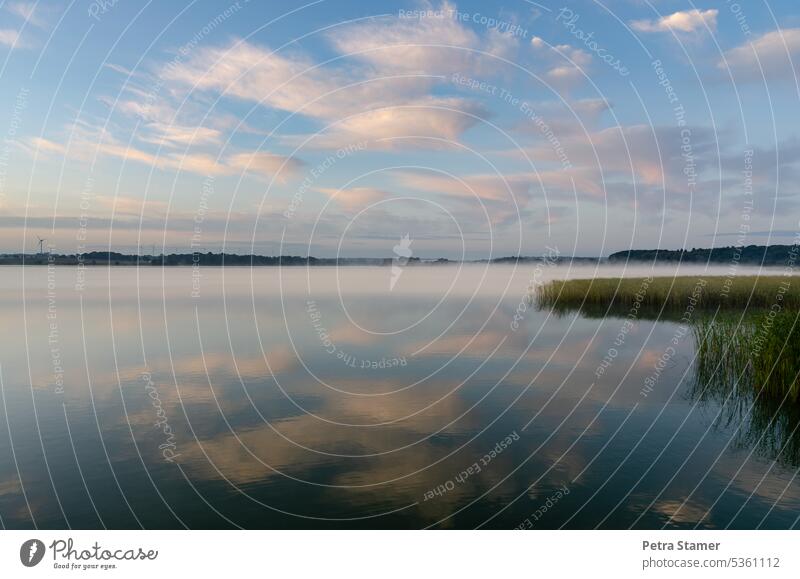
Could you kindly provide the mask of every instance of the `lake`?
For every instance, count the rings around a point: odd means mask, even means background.
[[[581,528],[789,528],[797,525],[800,502],[797,456],[765,441],[793,438],[795,418],[781,409],[781,421],[752,421],[752,402],[696,395],[694,337],[679,321],[538,311],[529,305],[529,287],[554,278],[650,274],[651,268],[624,266],[470,265],[465,266],[225,268],[2,267],[0,307],[4,328],[0,353],[0,524],[5,528]],[[683,268],[681,274],[727,273],[727,268]],[[660,268],[657,275],[673,275],[676,269]]]

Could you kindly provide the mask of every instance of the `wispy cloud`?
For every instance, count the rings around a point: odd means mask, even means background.
[[[228,167],[246,172],[254,173],[268,178],[275,177],[279,182],[283,182],[298,174],[305,165],[304,162],[294,157],[289,157],[262,151],[236,153],[226,159],[226,163]]]
[[[548,82],[559,91],[566,91],[575,87],[587,78],[588,69],[592,61],[592,56],[584,50],[565,44],[550,46],[542,38],[535,36],[531,40],[530,45],[538,59],[548,67],[545,76]]]
[[[371,187],[360,187],[340,189],[322,187],[315,190],[330,198],[336,204],[349,212],[355,212],[366,208],[376,203],[392,197],[390,193],[380,189]]]
[[[330,42],[339,53],[373,66],[377,72],[386,74],[400,72],[448,75],[455,71],[471,71],[477,74],[490,72],[498,66],[496,56],[511,58],[518,44],[517,37],[491,29],[481,36],[452,16],[457,13],[456,6],[445,1],[431,16],[422,18],[400,18],[392,16],[335,28],[329,35]]]
[[[21,18],[32,25],[39,27],[43,27],[47,24],[45,19],[41,16],[41,9],[38,3],[17,1],[15,2],[7,2],[5,8],[7,11]]]
[[[178,153],[170,150],[162,154],[157,154],[120,142],[107,133],[103,132],[94,133],[81,127],[75,127],[72,132],[68,145],[40,137],[31,138],[27,142],[27,149],[62,157],[87,162],[96,157],[117,159],[127,162],[141,163],[159,170],[187,172],[204,176],[215,176],[234,175],[244,172],[282,182],[295,177],[304,164],[301,160],[261,151],[249,151],[233,153],[220,158],[208,153],[198,151]]]
[[[208,92],[256,103],[264,107],[299,115],[320,122],[326,129],[313,139],[314,147],[328,148],[367,138],[377,141],[410,136],[456,140],[478,121],[469,115],[481,116],[486,112],[471,100],[434,96],[435,85],[447,82],[447,76],[458,70],[465,74],[494,75],[498,67],[497,56],[512,57],[519,39],[494,29],[478,34],[461,20],[446,15],[455,12],[455,6],[445,2],[441,6],[441,17],[409,18],[390,16],[360,21],[335,28],[325,38],[340,57],[331,62],[320,62],[298,49],[277,52],[265,46],[238,39],[227,45],[196,49],[186,61],[165,65],[159,74],[174,90],[189,93]],[[410,146],[432,146],[435,141],[422,139]],[[583,63],[586,55],[574,50],[573,55]]]
[[[36,3],[28,2],[7,2],[3,7],[5,11],[23,20],[27,23],[39,27],[47,26],[45,20],[41,18]],[[29,42],[27,38],[23,39],[19,29],[15,28],[0,28],[0,45],[5,46],[11,49],[27,49],[32,48],[33,43]]]
[[[0,45],[3,45],[13,49],[14,48],[22,48],[25,46],[20,43],[20,36],[18,31],[11,29],[0,29]]]
[[[168,147],[173,147],[206,144],[215,144],[220,142],[222,135],[221,131],[210,127],[201,127],[183,126],[171,124],[154,122],[147,124],[148,134],[141,137],[143,141]]]
[[[718,9],[710,9],[703,11],[696,9],[686,11],[680,11],[667,15],[655,20],[635,20],[630,23],[631,27],[635,30],[647,33],[671,31],[689,33],[702,29],[706,26],[712,30],[716,28]]]
[[[451,214],[459,216],[459,223],[464,223],[501,225],[514,221],[518,211],[526,207],[531,201],[538,184],[538,175],[525,173],[501,175],[493,174],[476,174],[455,178],[432,172],[411,170],[398,170],[394,174],[400,184],[412,190],[435,196]]]
[[[785,80],[794,82],[796,72],[800,57],[800,28],[788,28],[775,30],[764,34],[751,41],[729,50],[724,54],[724,58],[718,62],[718,68],[723,69],[729,68],[736,76],[737,80]]]

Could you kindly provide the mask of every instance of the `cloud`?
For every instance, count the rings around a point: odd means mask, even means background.
[[[492,29],[481,37],[453,16],[458,13],[454,5],[444,2],[432,15],[421,18],[400,18],[393,16],[336,28],[327,37],[338,52],[369,64],[380,74],[396,73],[400,72],[447,76],[458,70],[478,74],[491,71],[502,63],[492,56],[511,57],[517,45],[517,37]]]
[[[226,47],[213,47],[197,50],[189,60],[174,66],[168,66],[160,73],[163,78],[193,90],[214,91],[227,96],[257,103],[280,110],[318,118],[335,118],[344,112],[355,111],[364,106],[376,106],[389,103],[383,92],[392,85],[391,81],[362,84],[351,86],[347,77],[340,72],[316,68],[313,62],[299,55],[285,56],[241,40]]]
[[[439,98],[429,97],[399,105],[363,111],[346,118],[311,138],[304,146],[313,148],[334,149],[360,142],[368,142],[371,150],[389,150],[403,148],[422,148],[441,149],[459,141],[464,132],[479,123],[481,118],[489,117],[489,113],[479,104],[461,98]],[[295,144],[306,141],[307,137],[295,135],[284,139],[284,143]]]
[[[583,135],[596,129],[605,115],[614,105],[603,98],[594,98],[572,99],[566,98],[562,100],[529,101],[530,108],[538,114],[537,119],[541,119],[541,124],[532,119],[525,119],[521,122],[515,122],[511,129],[515,132],[535,137],[539,139],[547,139],[552,133],[552,138],[559,141],[576,134]]]
[[[166,216],[168,212],[169,203],[161,201],[149,200],[127,196],[119,195],[115,196],[103,195],[99,195],[92,200],[92,204],[96,206],[93,214],[98,215],[110,214],[112,209],[116,217],[134,217],[145,216],[149,219]]]
[[[391,198],[391,194],[383,190],[371,187],[358,187],[354,188],[341,189],[333,188],[318,188],[315,190],[329,197],[338,205],[349,212],[355,212],[386,199]]]
[[[44,202],[37,205],[23,203],[4,208],[0,215],[0,242],[16,248],[21,246],[23,240],[19,233],[22,227],[47,233],[48,240],[65,253],[75,251],[81,243],[76,237],[76,230],[86,227],[85,249],[104,249],[111,243],[114,248],[135,250],[145,240],[148,253],[153,240],[160,243],[164,235],[169,252],[181,247],[191,252],[191,241],[196,229],[197,206],[181,208],[179,204],[150,199],[150,194],[159,195],[159,190],[150,189],[147,201],[128,196],[99,195],[92,199],[91,208],[80,208],[80,199],[62,196],[57,208],[51,203]],[[280,205],[270,210],[253,206],[246,202],[237,210],[228,210],[228,202],[216,210],[212,204],[203,214],[203,247],[210,251],[219,251],[224,245],[228,251],[247,253],[254,249],[259,254],[304,254],[309,251],[310,221],[295,223],[296,231],[288,231],[282,245],[271,233],[280,230],[287,223],[283,214],[285,207]],[[338,238],[348,221],[341,217],[330,232],[331,237]],[[314,255],[330,254],[329,247],[322,247],[315,243],[310,247]],[[262,233],[257,240],[252,239],[254,231]]]
[[[145,126],[153,133],[149,135],[140,136],[140,140],[163,146],[170,147],[185,146],[203,144],[215,144],[220,142],[221,136],[221,131],[207,127],[200,127],[182,126],[154,122]]]
[[[525,173],[503,175],[493,174],[478,174],[462,176],[458,179],[445,175],[423,171],[403,170],[394,173],[399,183],[410,189],[435,195],[445,208],[456,216],[462,226],[469,223],[486,225],[487,221],[493,225],[509,224],[517,219],[517,208],[522,209],[528,205],[538,184],[537,175]]]
[[[4,45],[13,48],[19,48],[23,47],[19,41],[20,36],[18,31],[10,29],[0,29],[0,45]]]
[[[534,189],[537,195],[546,194],[548,199],[562,205],[589,202],[622,208],[639,208],[642,219],[656,219],[665,214],[677,220],[684,219],[687,211],[700,215],[715,216],[718,211],[741,210],[742,201],[735,196],[741,194],[743,158],[738,150],[725,157],[725,147],[719,148],[719,144],[728,142],[729,135],[706,127],[694,125],[681,127],[637,125],[611,127],[587,132],[575,131],[564,135],[558,134],[560,149],[556,150],[549,141],[544,140],[526,149],[528,157],[536,160],[539,170],[535,177],[542,182],[542,190]],[[765,172],[771,161],[765,157],[753,171],[753,181],[770,178]],[[690,135],[691,150],[685,150],[684,128]],[[519,157],[520,152],[508,150],[505,154]],[[571,166],[564,168],[562,154]],[[781,168],[781,174],[785,179],[788,169]],[[575,192],[571,189],[574,180]]]
[[[161,156],[156,157],[154,162],[144,159],[134,159],[163,170],[174,170],[182,172],[189,172],[204,176],[228,175],[233,173],[230,167],[213,155],[204,153],[188,153],[184,154],[171,154],[163,157]]]
[[[106,63],[102,66],[127,77],[131,77],[134,76],[134,72],[127,68],[117,64],[113,63]]]
[[[544,76],[552,86],[561,92],[569,90],[581,83],[586,77],[588,68],[592,62],[592,56],[584,50],[565,44],[551,46],[539,37],[533,36],[530,44],[535,54],[548,68]]]
[[[402,136],[433,136],[445,139],[456,139],[476,121],[458,111],[480,114],[481,109],[465,100],[427,97],[431,81],[405,77],[349,78],[345,71],[327,68],[315,68],[313,63],[297,56],[280,56],[266,49],[246,43],[237,43],[226,48],[212,48],[201,50],[186,64],[164,70],[165,77],[182,85],[204,90],[210,90],[288,112],[296,113],[336,125],[315,141],[318,147],[335,147],[368,137],[374,140]]]
[[[694,9],[686,11],[679,11],[655,20],[634,20],[630,24],[633,29],[642,32],[648,33],[673,31],[674,32],[694,32],[706,26],[712,30],[716,28],[718,10],[712,9],[702,11],[698,9]]]
[[[184,61],[173,62],[163,67],[158,76],[179,92],[208,92],[256,103],[262,106],[310,118],[332,126],[314,139],[313,147],[333,148],[367,138],[374,140],[416,136],[455,140],[478,121],[469,116],[486,114],[479,106],[467,100],[433,96],[433,88],[455,70],[471,74],[496,74],[499,62],[494,56],[510,56],[518,44],[517,37],[492,29],[479,35],[458,19],[446,15],[456,13],[453,5],[442,3],[441,17],[409,18],[387,16],[337,27],[325,37],[335,51],[344,57],[332,63],[320,63],[298,50],[277,51],[242,40],[236,40],[227,45],[197,49]],[[577,62],[587,63],[588,54],[572,49]],[[433,146],[431,141],[406,141],[409,146]],[[121,106],[133,111],[142,106],[135,100]],[[298,135],[293,135],[282,142],[298,142]]]
[[[42,152],[63,155],[66,151],[66,147],[59,143],[40,137],[33,137],[28,139],[26,148],[31,149],[31,148]]]
[[[640,183],[657,186],[665,180],[685,189],[686,179],[684,172],[687,162],[683,149],[682,129],[678,127],[638,125],[610,127],[588,134],[576,133],[559,140],[571,164],[577,167],[596,170],[599,186],[601,177],[611,175],[633,177]],[[692,126],[686,128],[691,136],[691,152],[700,171],[714,163],[707,154],[714,151],[716,142],[721,137],[708,128]],[[557,162],[561,160],[557,153],[549,143],[545,143],[529,151],[531,157],[539,160]]]
[[[281,183],[296,175],[305,164],[300,160],[262,151],[237,152],[220,159],[210,153],[196,152],[155,154],[117,141],[107,133],[103,133],[103,138],[98,133],[93,139],[90,132],[78,127],[73,131],[68,145],[40,137],[31,138],[27,142],[27,149],[87,162],[96,157],[108,157],[140,163],[161,170],[172,170],[192,173],[204,176],[215,176],[234,175],[245,171],[263,177],[274,177]]]
[[[27,2],[8,2],[4,7],[6,11],[26,21],[25,22],[38,27],[43,27],[46,23],[39,16],[35,3]],[[0,44],[8,47],[12,49],[22,49],[31,48],[32,45],[28,42],[22,40],[19,30],[8,28],[0,28]]]
[[[549,199],[563,201],[570,199],[570,179],[574,179],[579,199],[626,207],[638,206],[643,218],[655,218],[664,212],[679,221],[687,212],[716,219],[728,216],[740,218],[742,207],[752,204],[754,215],[793,214],[800,203],[800,188],[794,186],[800,176],[800,141],[793,139],[782,141],[774,148],[753,147],[752,164],[748,177],[753,190],[746,195],[743,171],[746,163],[741,151],[732,145],[729,133],[698,125],[682,127],[638,125],[605,128],[585,133],[577,132],[559,137],[561,146],[572,167],[551,172],[548,168],[562,161],[549,142],[543,142],[527,149],[528,156],[545,168],[536,175],[543,183]],[[691,150],[685,150],[685,136],[690,135]],[[509,150],[508,155],[520,155]]]
[[[459,180],[445,175],[416,171],[396,172],[404,185],[412,188],[450,196],[483,202],[511,202],[512,196],[526,194],[530,180],[530,176],[517,175],[509,176],[482,174],[462,177],[463,183]]]
[[[574,66],[558,66],[548,71],[546,76],[551,84],[560,87],[570,88],[579,83],[584,76],[584,73],[578,68]]]
[[[290,177],[295,175],[305,166],[304,162],[296,158],[260,151],[252,152],[238,153],[228,157],[227,164],[229,167],[257,174],[270,178],[274,176],[279,182],[284,182]]]
[[[798,60],[800,56],[800,28],[790,28],[771,31],[751,41],[727,51],[717,65],[722,70],[729,68],[738,79],[749,80],[794,80],[796,73]]]

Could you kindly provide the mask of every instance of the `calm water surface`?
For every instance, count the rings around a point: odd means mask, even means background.
[[[679,322],[641,319],[626,325],[624,317],[588,318],[577,313],[558,315],[525,306],[529,285],[555,277],[591,277],[595,267],[478,266],[404,267],[391,285],[392,268],[204,268],[199,275],[190,268],[0,268],[0,304],[3,332],[0,353],[0,522],[4,528],[107,528],[347,527],[532,528],[791,527],[797,524],[800,505],[797,459],[762,441],[776,439],[768,424],[751,425],[748,403],[694,397],[694,339]],[[598,275],[646,275],[649,271],[608,267]]]

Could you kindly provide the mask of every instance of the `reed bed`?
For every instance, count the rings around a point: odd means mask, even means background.
[[[586,317],[622,316],[679,323],[691,327],[697,350],[690,397],[697,400],[714,401],[720,408],[716,421],[724,428],[735,428],[735,444],[750,448],[791,467],[800,466],[800,279],[788,276],[697,277],[681,276],[657,278],[611,278],[553,281],[539,288],[532,298],[540,308],[550,308],[560,315],[577,309]]]
[[[537,305],[541,308],[570,309],[585,307],[627,307],[632,306],[670,310],[685,308],[690,303],[697,308],[770,308],[777,304],[784,308],[800,309],[800,279],[789,276],[747,276],[737,277],[709,276],[703,277],[677,276],[671,277],[637,278],[606,278],[563,280],[554,280],[538,288],[535,297]]]
[[[796,403],[800,398],[800,311],[780,310],[734,318],[724,316],[713,319],[699,319],[693,326],[698,350],[697,375],[699,382],[713,389],[729,389],[731,384],[759,393],[763,396],[781,399]]]
[[[742,315],[722,314],[700,318],[692,324],[697,348],[695,379],[690,393],[693,398],[700,400],[714,400],[722,406],[718,419],[723,427],[736,427],[738,434],[737,439],[743,447],[755,447],[771,458],[794,467],[800,465],[800,312],[786,309]]]
[[[706,391],[731,393],[731,389],[737,389],[736,395],[757,393],[763,399],[786,402],[797,407],[800,401],[800,278],[785,276],[699,277],[680,276],[674,277],[556,280],[538,288],[535,300],[540,308],[550,307],[557,312],[579,309],[587,315],[595,317],[604,311],[606,315],[634,315],[638,319],[658,319],[691,325],[698,349],[696,375],[697,381]]]

